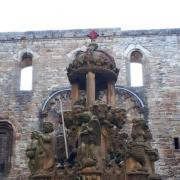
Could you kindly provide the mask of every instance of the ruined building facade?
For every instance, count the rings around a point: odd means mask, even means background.
[[[85,51],[90,42],[88,35],[93,30],[69,30],[67,31],[50,31],[15,33],[0,33],[0,135],[0,178],[15,179],[26,179],[29,175],[29,171],[27,166],[28,162],[25,151],[30,140],[30,132],[36,130],[40,130],[43,117],[43,113],[50,98],[54,97],[58,94],[62,97],[64,110],[71,109],[71,94],[69,94],[71,87],[68,80],[66,69],[73,59],[75,54],[79,51]],[[98,29],[94,30],[98,35],[95,41],[101,49],[109,54],[115,59],[116,65],[120,69],[116,87],[117,96],[116,99],[116,105],[125,109],[127,113],[127,117],[128,125],[125,130],[127,132],[131,130],[132,124],[132,119],[136,117],[141,118],[143,117],[148,123],[153,136],[152,146],[158,150],[160,159],[156,163],[156,172],[161,175],[162,179],[175,180],[180,179],[180,84],[179,80],[180,76],[180,29],[158,30],[126,31],[122,31],[119,29]],[[33,67],[32,76],[33,80],[32,85],[32,90],[24,90],[20,88],[21,72],[25,67]],[[136,87],[132,86],[131,68],[131,63],[141,63],[143,82]],[[47,120],[51,121],[57,117],[47,116]]]

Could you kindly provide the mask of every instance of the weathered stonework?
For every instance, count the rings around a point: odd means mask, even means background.
[[[27,165],[28,163],[25,154],[25,150],[29,142],[30,131],[39,129],[40,120],[39,113],[42,108],[43,103],[50,93],[63,87],[69,86],[68,80],[66,74],[66,69],[73,56],[77,49],[86,48],[90,42],[87,34],[92,30],[70,30],[68,31],[50,31],[11,33],[0,33],[0,122],[9,122],[12,126],[14,131],[13,146],[10,171],[6,179],[27,179],[29,172]],[[128,31],[122,31],[119,29],[99,29],[95,31],[100,35],[96,40],[100,48],[113,56],[116,62],[117,67],[120,68],[117,84],[122,86],[129,87],[129,55],[134,50],[139,49],[143,55],[143,63],[144,85],[140,90],[136,89],[144,99],[146,105],[149,113],[147,118],[154,140],[151,145],[159,150],[160,160],[156,162],[157,166],[156,171],[166,180],[180,180],[180,150],[174,150],[173,137],[180,137],[180,72],[180,65],[179,61],[180,55],[180,29],[158,30]],[[27,51],[33,54],[33,89],[31,92],[19,91],[20,77],[20,67],[21,55]],[[131,127],[132,114],[137,112],[131,112],[127,117]],[[124,104],[127,106],[133,106],[131,100]]]

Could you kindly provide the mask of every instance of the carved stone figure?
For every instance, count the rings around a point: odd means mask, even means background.
[[[28,166],[31,172],[31,174],[34,174],[37,169],[37,165],[36,158],[35,159],[36,152],[38,145],[38,139],[37,141],[38,136],[38,132],[35,131],[31,133],[31,142],[29,146],[27,147],[26,151],[26,155],[29,159]]]
[[[134,141],[138,143],[142,143],[144,142],[146,137],[145,132],[146,125],[144,120],[142,119],[133,119],[132,123],[133,122],[132,132],[131,135]]]
[[[108,105],[104,102],[100,100],[96,100],[94,104],[92,105],[91,110],[94,115],[96,115],[99,120],[100,124],[102,125],[109,124],[108,119],[108,115],[109,109]]]
[[[78,152],[81,158],[81,166],[84,167],[95,166],[97,162],[98,152],[100,144],[101,138],[101,131],[99,122],[96,116],[90,116],[90,120],[88,123],[84,123],[81,125],[80,132],[80,139],[79,152]]]
[[[127,162],[128,170],[131,171],[149,171],[149,173],[152,173],[153,171],[153,167],[152,162],[158,159],[158,155],[157,150],[151,148],[150,141],[152,138],[152,136],[146,123],[144,120],[145,119],[133,119],[133,123],[132,132],[131,134],[132,140],[128,145],[128,155]]]
[[[29,164],[31,167],[31,171],[33,176],[43,176],[53,172],[54,164],[55,166],[54,153],[54,138],[52,134],[49,134],[53,132],[53,124],[49,122],[44,122],[43,125],[43,133],[39,132],[33,132],[31,136],[32,141],[30,146],[31,148],[28,147],[26,151],[26,153],[29,159]]]
[[[147,171],[146,167],[145,166],[145,130],[146,125],[144,120],[142,119],[133,119],[133,125],[131,134],[132,140],[128,145],[128,150],[127,155],[128,153],[127,162],[127,167],[128,171]]]
[[[55,156],[57,164],[57,167],[61,167],[63,168],[65,163],[66,155],[64,139],[63,130],[62,124],[60,124],[57,128],[57,130],[55,132]]]
[[[126,164],[127,162],[127,167],[128,171],[147,171],[147,169],[145,167],[145,151],[144,146],[133,143],[130,143],[128,146],[127,159]]]
[[[108,128],[109,143],[107,151],[107,161],[106,159],[107,166],[115,166],[115,165],[120,167],[121,166],[124,164],[125,156],[126,147],[126,143],[128,136],[127,134],[123,133],[120,132],[120,129],[115,126],[109,129]]]
[[[113,108],[112,111],[111,123],[121,129],[122,128],[124,123],[125,123],[126,117],[126,111],[123,109],[117,108]]]

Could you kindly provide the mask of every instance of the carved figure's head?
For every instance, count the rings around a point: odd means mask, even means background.
[[[52,123],[50,122],[44,122],[43,125],[43,132],[45,133],[49,133],[53,132],[54,128]]]
[[[95,102],[91,108],[91,110],[93,113],[94,114],[100,119],[102,119],[106,117],[108,110],[108,105],[102,101],[99,100],[95,101]]]
[[[31,139],[37,139],[38,136],[38,132],[37,131],[33,131],[32,133],[31,131]]]
[[[146,127],[146,123],[145,123],[144,119],[140,118],[136,119],[135,117],[132,121],[135,126],[138,125],[139,126]]]
[[[114,109],[113,110],[113,114],[115,119],[123,120],[126,119],[126,111],[124,109],[116,108]]]

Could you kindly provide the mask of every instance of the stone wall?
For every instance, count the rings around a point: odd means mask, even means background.
[[[26,147],[29,142],[30,131],[39,129],[39,112],[43,102],[50,93],[55,90],[64,87],[69,86],[68,80],[66,76],[66,67],[72,59],[75,52],[88,46],[90,40],[86,35],[92,30],[69,30],[67,31],[47,31],[33,32],[11,33],[0,33],[0,121],[6,121],[11,123],[14,129],[13,150],[13,154],[11,160],[11,169],[7,179],[26,179],[29,172],[27,166],[27,160],[25,156],[25,151]],[[173,137],[180,137],[180,67],[180,29],[132,31],[122,31],[118,29],[97,29],[99,36],[96,40],[100,49],[105,50],[115,58],[117,65],[120,69],[119,78],[116,84],[129,87],[129,58],[130,54],[133,50],[138,49],[143,53],[143,63],[144,81],[143,94],[146,98],[149,111],[148,121],[154,138],[153,145],[159,149],[160,159],[156,164],[156,172],[162,175],[164,179],[172,180],[176,180],[180,179],[180,150],[174,150]],[[33,56],[33,91],[19,91],[20,75],[20,65],[21,57],[24,52],[30,52]]]

